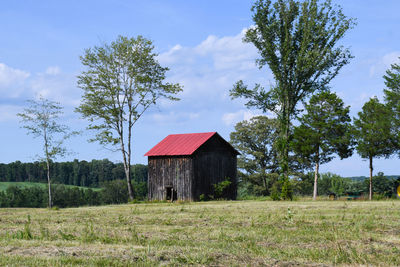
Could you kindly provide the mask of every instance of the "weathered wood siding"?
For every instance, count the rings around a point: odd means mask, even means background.
[[[160,156],[153,156],[148,159],[149,182],[148,180],[148,192],[150,200],[164,200],[166,197],[166,187],[171,186],[176,192],[178,200],[194,200],[192,193],[193,159],[189,156],[178,156],[170,157]]]
[[[236,199],[237,191],[237,160],[235,151],[225,144],[225,141],[215,135],[196,151],[193,158],[194,166],[193,196],[195,200],[198,200],[201,194],[208,195],[213,193],[213,185],[223,181],[228,177],[232,183],[229,189],[229,199]]]

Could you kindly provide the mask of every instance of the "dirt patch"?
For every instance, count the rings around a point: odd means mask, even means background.
[[[118,257],[124,257],[124,256],[132,253],[136,249],[145,249],[141,246],[135,246],[128,249],[119,247],[85,247],[81,246],[63,247],[50,246],[46,247],[22,247],[8,246],[6,247],[0,248],[0,253],[4,254],[13,255],[27,256],[50,257],[59,257],[63,256],[78,257],[87,257],[95,255],[97,256]]]
[[[6,247],[2,248],[2,253],[11,255],[30,256],[53,257],[56,256],[77,256],[81,255],[81,253],[80,249],[76,248],[62,248],[51,246],[53,247],[30,247],[26,248],[16,247]]]

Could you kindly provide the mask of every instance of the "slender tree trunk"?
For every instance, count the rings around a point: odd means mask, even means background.
[[[316,163],[315,170],[314,183],[313,196],[313,200],[316,200],[317,196],[318,183],[319,169],[319,147],[318,147],[316,155]]]
[[[313,200],[316,200],[317,196],[318,181],[319,169],[319,162],[317,162],[316,165],[315,170],[314,183],[313,196]]]
[[[46,161],[47,167],[47,172],[48,188],[48,193],[49,195],[48,200],[48,204],[49,208],[52,208],[52,199],[51,188],[50,171],[50,166],[48,157]]]
[[[134,193],[131,181],[131,169],[130,162],[127,162],[127,164],[125,164],[125,172],[127,183],[129,198],[131,201],[134,200]]]
[[[129,117],[128,134],[128,151],[126,151],[124,139],[124,121],[122,116],[123,112],[121,111],[119,115],[120,116],[119,121],[119,127],[118,131],[120,140],[121,149],[123,156],[123,160],[125,175],[127,183],[128,193],[129,198],[131,201],[134,200],[134,195],[132,186],[131,181],[130,167],[131,151],[130,144],[131,146],[130,138],[131,140],[131,117]]]
[[[44,134],[45,149],[46,157],[46,163],[47,171],[48,189],[48,204],[49,208],[52,208],[52,200],[51,187],[50,170],[50,162],[49,158],[48,143],[46,131],[45,129]]]
[[[281,197],[284,199],[292,199],[292,195],[290,182],[289,177],[289,143],[290,123],[290,119],[288,114],[288,110],[283,109],[283,112],[280,123],[281,123],[281,135],[280,146],[281,160],[280,164],[281,168],[281,178],[282,186]]]
[[[281,173],[283,182],[288,179],[289,173],[289,163],[288,165],[289,157],[289,150],[288,146],[289,132],[289,126],[290,122],[288,117],[287,116],[285,111],[282,117],[280,124],[281,122],[281,128],[280,139],[281,137],[280,143],[281,141],[280,148],[280,161]]]
[[[289,178],[289,147],[288,149],[289,133],[290,122],[288,116],[289,115],[286,115],[285,122],[284,140],[283,155],[283,172],[286,180],[287,179]]]
[[[121,137],[121,148],[123,156],[124,169],[127,183],[129,199],[132,200],[134,200],[134,195],[133,188],[131,183],[130,164],[130,155],[127,156],[123,140]]]
[[[127,181],[129,197],[131,201],[134,200],[134,191],[132,186],[131,177],[131,145],[132,127],[132,118],[131,113],[132,115],[131,108],[132,107],[129,107],[130,111],[129,119],[128,136],[128,153],[127,157],[128,159],[127,163],[128,167],[128,177]]]
[[[372,185],[373,169],[373,159],[371,155],[369,158],[370,177],[369,184],[369,200],[372,200],[373,191],[372,190]]]

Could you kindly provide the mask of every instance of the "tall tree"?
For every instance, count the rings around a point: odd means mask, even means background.
[[[357,143],[356,148],[358,153],[361,157],[369,160],[370,179],[369,184],[369,199],[372,200],[373,188],[372,189],[373,167],[373,159],[381,157],[389,157],[394,151],[392,130],[391,111],[386,105],[380,103],[378,99],[374,97],[364,104],[362,111],[358,113],[358,117],[354,119],[355,133],[355,138]]]
[[[345,107],[343,101],[334,93],[324,91],[311,97],[309,103],[305,105],[306,112],[299,119],[300,125],[295,128],[292,143],[293,149],[309,162],[315,164],[313,199],[316,200],[320,164],[326,163],[332,160],[334,154],[338,154],[341,159],[346,158],[352,155],[353,145],[351,119],[349,115],[349,106]]]
[[[58,157],[62,157],[66,154],[67,150],[63,145],[64,141],[77,133],[78,132],[71,132],[67,126],[59,123],[61,116],[63,113],[62,108],[59,103],[51,101],[41,97],[39,100],[28,100],[29,107],[25,108],[22,113],[17,114],[20,118],[24,128],[27,130],[28,134],[32,134],[36,138],[42,138],[43,154],[40,158],[45,161],[46,165],[48,186],[48,205],[50,209],[52,206],[51,173],[50,172],[50,162]]]
[[[111,145],[122,153],[125,175],[130,199],[134,199],[134,193],[131,182],[131,164],[132,152],[131,147],[133,126],[150,106],[155,104],[161,98],[166,98],[170,100],[180,100],[173,96],[182,90],[181,85],[165,82],[167,68],[161,66],[156,59],[157,54],[153,53],[154,47],[151,41],[139,36],[135,38],[130,38],[119,36],[116,41],[106,44],[87,49],[84,55],[80,57],[82,64],[87,68],[78,77],[78,86],[83,89],[82,101],[77,111],[90,121],[89,129],[97,131],[96,136],[90,141],[97,141],[103,145]]]
[[[395,140],[394,147],[400,158],[400,64],[392,64],[390,69],[388,69],[383,77],[385,81],[386,89],[384,89],[385,97],[385,101],[387,105],[390,109],[392,113],[393,132],[394,140]]]
[[[243,121],[236,124],[235,131],[230,134],[231,143],[241,154],[238,161],[238,168],[244,171],[243,176],[246,182],[249,182],[252,186],[254,193],[268,194],[271,186],[270,179],[272,174],[276,174],[279,167],[277,156],[276,143],[278,135],[278,125],[276,119],[270,119],[265,116],[252,117],[249,121]]]
[[[261,68],[267,65],[272,72],[275,83],[266,89],[257,83],[252,90],[241,81],[237,82],[231,92],[232,98],[241,97],[248,99],[246,107],[255,107],[267,111],[271,111],[277,114],[280,127],[280,163],[284,181],[288,184],[289,164],[289,148],[291,121],[298,112],[297,104],[316,91],[324,89],[344,65],[348,64],[351,57],[350,51],[336,44],[354,24],[354,20],[345,16],[340,7],[332,5],[330,0],[325,1],[311,0],[298,1],[292,0],[278,0],[273,3],[269,0],[257,0],[252,7],[254,26],[247,30],[244,41],[255,45],[261,57],[255,62]]]

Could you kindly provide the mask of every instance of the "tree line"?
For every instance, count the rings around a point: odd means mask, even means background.
[[[361,198],[365,199],[369,194],[369,179],[355,179],[344,177],[331,173],[323,173],[318,176],[318,181],[317,196],[331,196],[335,198],[346,197],[351,199],[356,198]],[[262,179],[253,179],[256,177],[250,177],[242,172],[239,172],[239,176],[238,195],[240,199],[250,199],[256,196],[269,196],[274,200],[280,200],[281,185],[278,174],[270,174],[265,177],[265,185]],[[400,185],[400,177],[387,176],[380,172],[372,179],[373,187],[374,199],[397,198],[396,188]],[[305,174],[300,173],[292,177],[291,182],[294,196],[312,196],[314,189],[314,172],[303,173]]]
[[[86,206],[92,206],[110,204],[120,204],[128,202],[128,193],[125,181],[123,180],[114,180],[103,182],[100,189],[72,187],[61,184],[51,184],[51,191],[53,194],[52,205],[59,208]],[[4,191],[0,191],[0,208],[13,207],[43,208],[48,206],[48,192],[47,188],[40,186],[22,187],[11,185]],[[133,181],[135,195],[137,200],[147,200],[147,183]]]
[[[239,122],[235,127],[235,131],[231,133],[231,142],[241,154],[238,161],[239,173],[242,182],[250,188],[250,192],[263,195],[270,195],[277,199],[287,197],[292,198],[294,193],[301,194],[312,194],[314,199],[322,192],[318,185],[321,179],[319,172],[320,165],[329,162],[337,155],[342,159],[350,157],[354,150],[363,158],[368,159],[370,172],[367,191],[365,187],[358,185],[358,193],[368,193],[370,201],[374,192],[383,193],[374,189],[373,159],[381,157],[387,158],[393,155],[399,155],[400,151],[399,124],[398,109],[400,101],[395,104],[390,100],[394,97],[400,98],[400,66],[394,63],[384,76],[386,80],[385,103],[380,103],[376,96],[370,99],[352,120],[349,115],[349,106],[345,106],[343,102],[335,93],[328,91],[323,91],[311,96],[309,102],[304,104],[304,111],[297,116],[299,124],[292,127],[288,141],[289,173],[291,179],[285,181],[277,178],[281,175],[279,145],[279,119],[262,116],[254,117],[247,121]],[[314,168],[313,193],[295,190],[296,185],[302,187],[304,174]],[[351,187],[358,183],[341,179],[344,191],[350,193],[354,191]],[[385,191],[395,192],[395,184],[388,178],[386,183],[390,188]],[[390,83],[396,78],[398,82]],[[394,71],[398,75],[393,77]],[[382,181],[382,175],[378,175]]]
[[[52,183],[88,187],[101,187],[104,183],[115,180],[120,180],[125,178],[125,173],[123,163],[114,163],[108,159],[98,160],[93,160],[89,162],[84,160],[80,161],[76,159],[74,161],[64,162],[50,162],[49,164],[52,175]],[[28,163],[23,163],[18,161],[6,164],[0,164],[0,182],[47,182],[47,173],[45,163],[39,161]],[[131,174],[132,178],[135,183],[147,183],[147,165],[139,164],[131,165]]]

